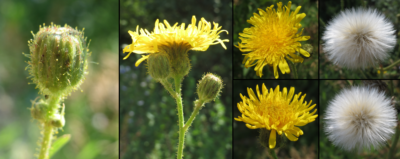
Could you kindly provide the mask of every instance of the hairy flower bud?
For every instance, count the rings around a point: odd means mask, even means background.
[[[53,126],[58,128],[62,128],[65,124],[65,116],[64,118],[65,110],[65,105],[63,105],[62,108],[61,113],[57,113],[52,116],[50,121],[52,125]]]
[[[31,108],[30,107],[31,115],[32,117],[37,120],[41,122],[45,120],[46,118],[46,112],[47,114],[46,110],[48,109],[48,103],[44,102],[46,101],[41,100],[40,101],[36,103],[37,102],[33,102],[33,104]]]
[[[217,76],[211,73],[207,73],[200,81],[197,88],[197,92],[199,97],[199,100],[203,100],[206,102],[208,102],[215,99],[215,98],[219,96],[220,93],[223,86],[222,80]]]
[[[160,50],[161,50],[167,54],[169,58],[171,71],[171,75],[172,77],[179,76],[183,77],[189,73],[191,67],[187,52],[189,51],[191,47],[190,44],[186,43],[173,43],[168,46],[160,46]]]
[[[83,31],[76,30],[67,25],[63,27],[51,24],[50,26],[42,26],[37,34],[33,34],[34,39],[29,41],[30,55],[30,72],[33,81],[37,86],[41,93],[50,95],[57,94],[65,95],[71,92],[72,90],[77,88],[83,82],[87,67],[87,58],[89,51]]]
[[[158,80],[165,79],[169,76],[170,72],[170,67],[168,57],[168,55],[164,53],[156,53],[150,55],[147,61],[148,65],[148,69],[149,73],[154,79]]]

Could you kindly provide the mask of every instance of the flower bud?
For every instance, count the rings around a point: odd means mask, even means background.
[[[40,101],[36,103],[37,102],[34,102],[31,109],[30,108],[31,114],[31,116],[35,119],[36,119],[41,122],[45,120],[46,118],[46,113],[48,112],[46,112],[48,108],[48,104],[45,101],[41,100]]]
[[[57,113],[52,116],[50,121],[52,126],[59,128],[62,128],[65,124],[65,119],[64,115],[65,111],[65,105],[63,105],[61,113]]]
[[[208,102],[215,99],[215,98],[219,96],[220,93],[223,86],[222,80],[218,76],[211,74],[213,73],[209,73],[204,76],[203,77],[200,81],[197,88],[197,92],[199,97],[199,100],[203,100],[206,102]]]
[[[34,39],[29,41],[30,54],[29,69],[33,81],[37,86],[41,93],[50,95],[55,94],[60,94],[65,95],[71,92],[72,90],[77,88],[83,82],[87,67],[87,57],[89,53],[89,50],[86,44],[86,39],[84,36],[83,30],[81,31],[74,29],[67,25],[63,27],[51,24],[50,26],[42,26],[37,34],[33,34]]]
[[[170,67],[168,57],[168,55],[164,53],[156,53],[150,55],[147,61],[148,65],[148,69],[149,73],[154,79],[158,80],[165,79],[169,76],[170,72]]]

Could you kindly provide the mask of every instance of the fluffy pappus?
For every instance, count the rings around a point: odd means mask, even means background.
[[[329,104],[324,118],[326,123],[324,128],[328,138],[334,145],[349,151],[354,150],[360,151],[364,148],[370,150],[372,147],[376,149],[383,145],[395,133],[394,129],[397,124],[397,112],[391,104],[391,100],[385,96],[383,92],[379,92],[378,89],[371,87],[350,87],[352,88],[342,90]]]
[[[396,43],[395,31],[392,23],[381,13],[375,9],[369,8],[370,9],[360,8],[353,8],[342,11],[331,20],[328,24],[322,38],[324,42],[323,49],[327,54],[329,60],[339,66],[351,69],[364,69],[370,67],[375,66],[376,62],[385,60],[389,56],[388,52],[392,51]]]

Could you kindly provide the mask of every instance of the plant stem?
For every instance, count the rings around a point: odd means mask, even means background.
[[[295,63],[291,61],[292,62],[289,62],[292,67],[293,71],[294,79],[298,79],[297,69],[296,68]]]
[[[274,150],[275,149],[271,149],[267,148],[268,149],[270,154],[274,159],[278,159]]]
[[[175,99],[177,98],[177,94],[176,93],[173,89],[172,85],[165,79],[166,80],[160,80],[160,83],[163,85],[165,89],[167,89],[171,96]]]
[[[400,63],[400,59],[396,61],[390,65],[382,69],[385,71],[395,66]]]
[[[190,117],[184,126],[184,128],[183,128],[185,132],[186,132],[191,125],[194,119],[197,115],[199,111],[204,104],[204,101],[202,100],[196,100],[195,102],[195,106],[194,110],[191,115]]]
[[[183,109],[181,95],[181,83],[182,77],[174,77],[175,83],[175,90],[177,95],[176,100],[177,104],[178,114],[179,122],[178,120],[179,130],[179,142],[178,146],[177,159],[182,159],[183,155],[184,142],[185,132],[183,128],[184,125]]]
[[[295,64],[293,62],[293,66],[294,70],[293,68],[294,72],[293,70],[294,74],[295,79],[298,79],[297,69]]]
[[[54,131],[54,127],[51,123],[51,121],[50,117],[51,117],[57,113],[58,109],[58,105],[60,101],[60,96],[58,95],[54,96],[50,96],[48,100],[49,104],[49,106],[47,110],[48,114],[47,115],[46,121],[42,123],[44,128],[43,135],[43,137],[39,154],[38,159],[48,159],[49,157],[49,151],[51,147],[52,140]]]
[[[390,149],[388,158],[391,159],[393,158],[396,151],[396,148],[399,137],[400,136],[399,125],[397,125],[395,135],[393,136],[395,136],[392,144],[391,149]]]
[[[383,66],[381,64],[380,69],[380,78],[383,79],[384,69],[383,71]]]

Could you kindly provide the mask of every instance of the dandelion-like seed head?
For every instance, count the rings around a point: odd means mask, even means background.
[[[328,139],[335,145],[349,151],[354,150],[371,149],[372,147],[377,148],[386,142],[392,135],[397,124],[396,111],[391,104],[390,99],[386,98],[383,92],[379,92],[379,90],[373,87],[354,87],[342,90],[330,103],[327,109],[325,118],[326,122],[325,131],[328,135]]]
[[[255,13],[247,22],[253,25],[252,27],[243,29],[243,33],[239,33],[242,42],[235,46],[243,52],[250,52],[245,55],[243,62],[246,68],[256,65],[255,69],[257,76],[261,77],[264,66],[268,65],[273,66],[275,79],[279,77],[277,68],[278,66],[283,74],[290,73],[290,69],[287,63],[286,58],[296,63],[303,62],[303,58],[295,54],[296,51],[305,56],[305,57],[309,57],[310,55],[307,51],[303,50],[299,41],[307,41],[311,36],[302,36],[303,28],[299,33],[298,30],[302,26],[300,22],[306,15],[305,13],[297,14],[302,6],[298,6],[295,11],[290,12],[291,2],[289,1],[287,6],[282,7],[282,1],[277,4],[277,10],[274,9],[274,5],[272,5],[265,10],[259,9],[259,14]]]
[[[331,21],[328,24],[322,38],[325,42],[323,48],[328,55],[328,59],[337,65],[352,69],[363,69],[374,66],[377,61],[383,61],[389,56],[388,54],[394,47],[396,43],[395,31],[391,22],[385,18],[383,14],[379,13],[376,9],[353,8],[344,10]]]
[[[218,23],[213,22],[213,26],[202,17],[197,26],[196,25],[197,21],[194,15],[191,22],[186,28],[185,22],[180,25],[176,23],[172,26],[164,19],[164,24],[159,22],[158,18],[156,21],[154,31],[150,33],[147,29],[144,30],[137,27],[135,32],[129,31],[133,42],[124,48],[123,52],[129,54],[124,59],[128,58],[131,53],[143,54],[150,53],[150,55],[143,55],[142,58],[137,61],[135,65],[137,66],[149,57],[153,53],[166,53],[169,57],[170,62],[173,74],[181,74],[186,75],[190,66],[189,60],[186,53],[190,50],[201,51],[206,51],[210,45],[221,44],[224,49],[227,49],[223,42],[229,42],[228,39],[221,40],[219,34],[223,32],[229,33],[225,30],[221,30],[222,27],[218,25]]]
[[[260,93],[258,85],[256,86],[257,97],[251,88],[247,89],[250,98],[247,97],[240,94],[243,101],[237,104],[237,106],[242,115],[234,120],[245,122],[247,127],[250,129],[256,129],[258,128],[270,130],[269,144],[269,148],[272,149],[276,146],[276,132],[281,136],[283,132],[287,138],[292,141],[297,141],[299,136],[303,135],[303,131],[297,126],[303,126],[311,122],[313,122],[318,115],[316,114],[317,108],[312,113],[310,112],[317,104],[310,106],[312,102],[307,103],[304,99],[306,95],[305,93],[300,99],[301,92],[294,95],[295,88],[291,86],[289,93],[285,86],[281,92],[278,85],[274,91],[271,87],[269,92],[263,83],[262,89],[262,93]]]

